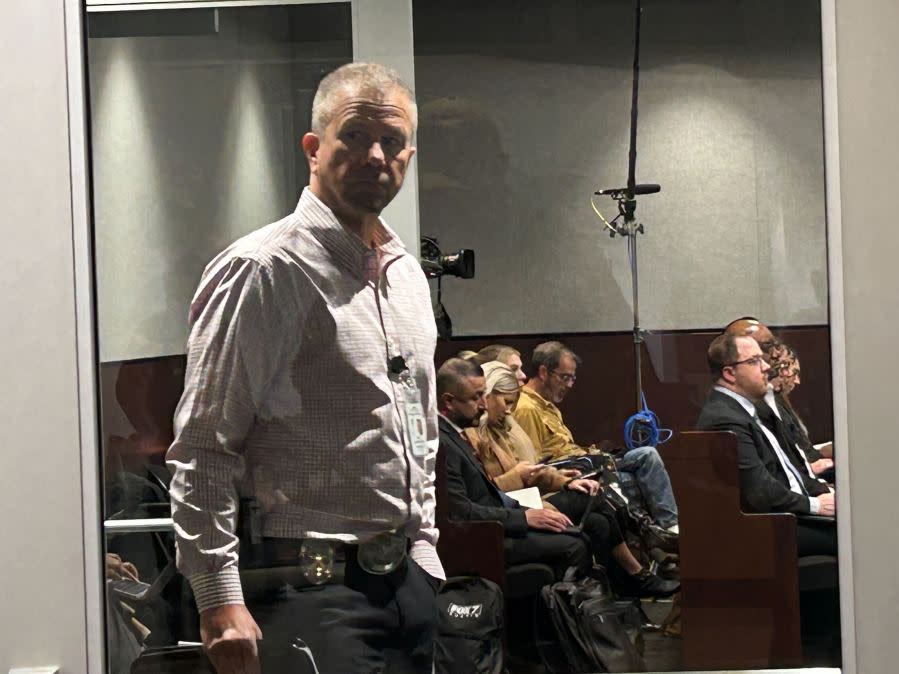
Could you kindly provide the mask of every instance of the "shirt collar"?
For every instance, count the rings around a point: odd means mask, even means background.
[[[371,250],[357,235],[342,224],[330,208],[315,195],[307,185],[302,192],[295,211],[296,217],[312,216],[313,225],[310,229],[311,234],[319,240],[321,244],[351,271],[360,276],[364,276],[365,261],[364,256]],[[396,259],[408,253],[397,234],[379,217],[387,239],[377,245],[376,249],[380,254],[380,271]]]
[[[781,414],[776,401],[776,397],[772,386],[769,384],[768,388],[764,397],[764,400],[778,418],[781,418]]]
[[[740,404],[750,416],[755,417],[756,413],[754,404],[746,397],[722,386],[716,385],[714,389],[732,398]]]
[[[533,402],[537,405],[546,409],[555,410],[559,409],[551,402],[542,397],[541,395],[529,387],[525,385],[521,389],[523,395],[525,395]]]

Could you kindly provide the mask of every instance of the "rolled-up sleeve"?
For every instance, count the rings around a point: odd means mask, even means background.
[[[176,533],[178,566],[191,584],[200,611],[220,605],[244,603],[237,566],[239,542],[236,533],[239,499],[236,485],[245,472],[243,448],[260,403],[280,363],[281,349],[276,335],[283,334],[282,313],[272,295],[271,271],[256,261],[239,258],[212,263],[204,276],[191,307],[185,388],[174,418],[174,441],[167,453],[167,463],[173,474],[170,491]]]

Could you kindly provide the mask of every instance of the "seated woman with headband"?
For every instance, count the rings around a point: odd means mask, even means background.
[[[577,471],[561,470],[537,463],[539,454],[527,434],[515,421],[511,414],[520,393],[520,384],[512,370],[503,363],[492,361],[482,365],[486,382],[486,411],[477,427],[465,431],[487,473],[501,490],[508,491],[534,486],[539,489],[545,506],[555,508],[576,523],[583,519],[582,529],[589,538],[594,558],[607,567],[612,559],[624,571],[623,578],[616,588],[621,594],[639,597],[667,597],[679,590],[679,581],[663,579],[645,569],[635,557],[625,542],[614,512],[599,498],[596,510],[584,516],[592,497],[601,490],[598,481],[579,478]]]

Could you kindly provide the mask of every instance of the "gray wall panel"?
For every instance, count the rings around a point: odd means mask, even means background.
[[[453,34],[453,23],[444,30],[418,31],[416,67],[423,120],[420,134],[421,232],[436,235],[445,248],[474,247],[478,255],[478,279],[446,282],[445,301],[459,335],[610,330],[630,328],[630,279],[624,242],[607,238],[587,201],[594,189],[625,184],[629,118],[632,15],[622,3],[587,4],[561,1],[537,3],[546,12],[545,27],[504,23],[508,17],[468,8],[472,18],[484,19],[477,35]],[[677,329],[718,326],[739,314],[756,313],[772,324],[824,324],[827,318],[819,15],[816,3],[733,2],[644,2],[637,182],[660,182],[662,194],[640,198],[638,212],[648,234],[639,238],[641,305],[646,328]],[[441,11],[419,2],[416,21]],[[606,199],[603,210],[610,217],[615,209]]]
[[[312,96],[322,73],[352,59],[348,6],[334,5],[346,18],[345,40],[303,42],[295,33],[297,20],[292,14],[305,8],[220,9],[218,34],[185,36],[111,37],[90,40],[89,49],[99,335],[101,362],[184,353],[188,306],[205,264],[232,241],[291,212],[309,173],[299,140],[308,128]],[[154,16],[173,17],[168,21],[177,27],[177,13],[157,12]]]
[[[845,293],[845,336],[848,444],[846,454],[850,468],[855,599],[855,632],[858,650],[858,673],[887,674],[895,671],[899,653],[899,614],[894,607],[899,593],[899,566],[895,562],[899,546],[895,529],[895,477],[899,472],[899,457],[890,431],[898,403],[899,360],[895,357],[897,331],[899,327],[895,309],[899,290],[899,265],[895,264],[899,245],[894,196],[899,175],[899,130],[896,125],[899,91],[896,87],[895,63],[899,62],[899,5],[890,0],[860,0],[850,3],[838,3],[836,14],[837,75],[839,79],[840,170],[843,230],[842,263]]]
[[[65,29],[62,3],[5,3],[0,32],[0,136],[4,156],[0,164],[0,197],[4,203],[3,244],[0,248],[0,314],[2,318],[3,386],[0,395],[0,427],[3,518],[0,556],[2,607],[0,614],[0,672],[15,666],[60,665],[64,672],[86,672],[85,581],[79,431],[71,195],[70,188]]]

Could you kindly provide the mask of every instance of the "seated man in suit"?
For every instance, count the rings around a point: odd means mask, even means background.
[[[448,509],[450,518],[464,520],[494,520],[503,524],[506,564],[541,563],[551,566],[559,579],[572,566],[586,570],[590,562],[590,555],[583,540],[579,536],[566,534],[565,530],[573,527],[571,520],[563,514],[552,510],[523,508],[499,489],[487,475],[464,435],[464,429],[475,425],[485,409],[485,381],[482,369],[474,362],[452,357],[442,365],[437,374],[437,391],[439,410],[439,449],[446,457],[447,490],[450,501]]]
[[[542,456],[557,459],[588,454],[593,448],[584,448],[575,443],[571,431],[564,423],[558,406],[575,384],[577,367],[581,360],[577,355],[560,342],[552,341],[538,345],[534,350],[531,361],[531,378],[523,388],[521,397],[513,413],[515,419],[528,435]],[[678,533],[678,514],[670,479],[657,450],[649,445],[629,450],[614,461],[627,497],[638,502],[642,501],[655,524],[673,534]]]
[[[708,361],[714,385],[703,407],[697,425],[700,430],[733,431],[738,438],[738,462],[742,508],[748,512],[788,512],[800,515],[818,515],[833,516],[835,512],[834,496],[826,486],[799,469],[801,458],[776,415],[759,415],[768,387],[768,366],[758,342],[751,337],[722,334],[714,339],[708,348]],[[836,533],[833,521],[810,521],[799,518],[797,530],[799,555],[836,554]]]
[[[829,447],[827,456],[810,442],[806,428],[794,410],[788,395],[799,382],[799,366],[798,359],[793,349],[779,340],[766,325],[751,317],[744,317],[731,322],[723,332],[736,336],[751,336],[758,342],[766,362],[770,367],[767,374],[770,385],[764,401],[786,426],[792,440],[799,448],[813,476],[829,478],[829,482],[833,482],[832,442],[821,447]]]

